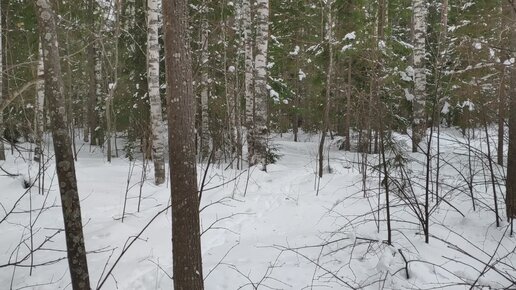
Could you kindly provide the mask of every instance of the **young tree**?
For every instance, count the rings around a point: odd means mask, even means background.
[[[171,184],[172,223],[173,264],[174,290],[204,290],[203,279],[199,217],[199,199],[197,184],[194,120],[195,112],[195,99],[192,82],[192,64],[189,34],[188,0],[163,0],[165,52],[167,87],[167,101],[169,132],[169,157]]]
[[[252,25],[251,0],[242,0],[242,22],[244,42],[244,54],[245,78],[244,82],[245,98],[245,120],[247,131],[246,137],[248,144],[248,159],[250,167],[255,154],[253,137],[254,127],[254,93],[253,89],[254,79],[253,46],[252,37],[252,31],[251,29]]]
[[[324,144],[327,132],[330,128],[330,116],[329,118],[330,111],[331,101],[332,79],[334,62],[333,53],[333,40],[334,42],[333,23],[332,8],[333,0],[327,0],[325,9],[327,18],[326,29],[326,38],[328,50],[328,62],[326,79],[325,96],[325,101],[323,117],[323,121],[321,133],[321,137],[318,150],[319,160],[319,165],[318,174],[320,178],[323,176],[324,150]]]
[[[37,72],[36,95],[36,112],[35,117],[36,123],[36,140],[41,150],[41,144],[43,139],[44,127],[44,103],[45,95],[44,64],[44,60],[42,44],[40,39],[38,49],[38,61]]]
[[[255,58],[255,83],[254,106],[254,123],[251,140],[254,148],[254,155],[250,160],[250,165],[261,164],[262,170],[266,171],[267,159],[267,137],[268,133],[267,116],[267,102],[268,98],[267,77],[267,63],[268,49],[269,27],[269,0],[256,0],[256,46],[257,50]]]
[[[412,151],[417,153],[419,144],[424,136],[426,128],[425,116],[426,92],[426,68],[425,64],[426,54],[427,15],[427,5],[426,0],[412,0],[413,16],[413,29],[414,33],[413,38],[413,64],[414,76],[413,74],[414,84],[413,117],[412,122]]]
[[[507,217],[512,221],[516,216],[516,66],[513,64],[510,70],[510,95],[509,118],[509,140],[508,153],[507,176],[506,201]],[[510,39],[510,47],[513,56],[516,49],[516,0],[510,0],[512,10],[511,15],[512,23]]]
[[[65,231],[68,258],[72,287],[75,290],[81,289],[90,290],[88,270],[81,217],[81,213],[73,155],[67,121],[63,82],[60,63],[57,34],[55,20],[56,16],[48,0],[37,0],[36,4],[38,21],[44,55],[45,91],[48,98],[52,124],[52,133],[56,162],[56,169],[58,177]]]
[[[3,88],[3,81],[4,77],[3,77],[4,72],[3,67],[4,52],[3,47],[3,40],[4,34],[2,29],[3,17],[2,5],[0,3],[0,72],[2,76],[0,76],[0,103],[2,103],[4,89]],[[3,139],[4,131],[5,130],[3,122],[3,110],[0,110],[0,160],[5,160],[5,151]]]
[[[150,114],[153,140],[152,141],[153,150],[152,151],[154,164],[155,178],[155,184],[159,185],[165,182],[164,141],[164,131],[162,115],[162,109],[160,92],[159,73],[159,56],[160,46],[158,41],[159,21],[159,9],[158,4],[159,0],[147,0],[148,7],[147,44],[147,66],[148,92],[150,107]]]
[[[201,22],[201,35],[200,39],[201,51],[200,61],[201,69],[201,92],[200,96],[201,102],[201,107],[200,154],[200,158],[203,159],[208,158],[211,150],[211,144],[209,126],[209,97],[210,93],[209,84],[210,83],[209,76],[209,53],[208,48],[210,31],[209,33],[208,15],[207,14],[209,10],[207,0],[203,1],[204,7],[204,11]]]
[[[90,145],[98,145],[98,135],[99,131],[97,130],[98,126],[97,106],[96,85],[96,67],[97,69],[96,60],[96,48],[97,38],[94,26],[95,12],[95,0],[88,0],[87,4],[88,24],[93,30],[87,38],[88,39],[87,54],[87,63],[88,85],[88,99],[87,104],[88,128],[84,133],[85,142],[89,132]]]

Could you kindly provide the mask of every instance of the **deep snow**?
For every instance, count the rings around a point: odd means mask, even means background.
[[[433,289],[438,288],[465,289],[480,276],[477,284],[495,288],[514,287],[516,272],[515,238],[508,237],[506,221],[499,229],[494,225],[493,196],[487,167],[482,171],[481,158],[472,158],[474,194],[478,199],[476,211],[472,210],[470,191],[462,175],[469,179],[468,157],[464,139],[456,130],[446,130],[441,141],[442,165],[440,190],[450,205],[444,202],[431,214],[430,244],[425,244],[418,221],[403,198],[392,192],[393,246],[386,245],[385,198],[382,189],[379,232],[377,228],[378,186],[381,181],[375,168],[379,156],[337,151],[337,140],[330,141],[330,169],[320,181],[315,177],[318,136],[302,134],[299,143],[292,142],[291,133],[272,138],[282,157],[265,172],[253,168],[246,170],[226,169],[227,164],[215,164],[210,168],[201,205],[203,262],[206,289],[348,289],[352,288],[379,289]],[[108,164],[99,148],[93,149],[77,141],[81,150],[76,164],[91,282],[94,288],[120,254],[125,245],[160,211],[168,206],[170,193],[168,186],[153,186],[151,167],[142,188],[141,211],[137,212],[142,167],[142,161],[131,162],[126,159],[116,158]],[[50,161],[45,178],[46,195],[39,195],[36,186],[17,203],[15,209],[0,225],[0,289],[70,289],[63,231],[46,240],[63,226],[53,161]],[[122,258],[102,289],[172,289],[170,210],[158,216]],[[30,160],[28,153],[15,151],[1,166],[8,172],[23,175],[19,177],[7,177],[0,172],[1,220],[23,194],[22,176],[34,182],[38,165]],[[424,154],[405,153],[408,160],[407,169],[416,195],[420,198],[424,177]],[[30,256],[17,267],[4,265],[24,258],[30,250],[30,219],[33,224],[33,248],[38,248],[33,257],[35,267],[29,277]],[[505,220],[503,198],[504,186],[496,185],[501,216]],[[479,137],[471,141],[473,148],[485,151],[485,140]],[[360,162],[366,156],[368,163],[367,179],[364,184]],[[127,186],[128,190],[127,214],[122,224],[121,217]],[[397,144],[408,151],[406,136],[396,135]],[[410,279],[406,279],[405,263],[400,251],[409,262],[408,271]],[[199,181],[203,177],[204,165],[199,166]],[[502,183],[502,171],[497,171],[498,182]],[[28,149],[30,144],[24,143],[19,148]]]

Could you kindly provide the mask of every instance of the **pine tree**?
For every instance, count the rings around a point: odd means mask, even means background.
[[[188,0],[165,0],[163,4],[167,93],[167,102],[169,133],[169,155],[171,185],[172,221],[173,266],[174,290],[204,290],[201,249],[199,215],[199,197],[197,187],[197,181],[195,147],[195,126],[194,122],[195,110],[195,98],[192,83],[192,64],[189,34]]]

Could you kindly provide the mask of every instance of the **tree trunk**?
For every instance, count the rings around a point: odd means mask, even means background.
[[[497,158],[497,162],[500,166],[504,166],[504,154],[505,120],[507,112],[507,105],[508,94],[507,77],[511,78],[510,67],[508,71],[507,68],[503,63],[500,66],[501,73],[502,73],[500,82],[498,100],[498,127]],[[511,20],[512,10],[511,4],[506,2],[501,7],[502,18],[500,22],[501,26],[499,29],[505,31]],[[510,36],[508,38],[506,33],[502,33],[500,39],[500,43],[504,46],[508,46],[507,40],[509,40]]]
[[[211,144],[209,128],[209,74],[208,76],[209,58],[208,46],[209,36],[209,27],[207,17],[207,15],[202,16],[201,31],[201,72],[202,70],[201,79],[201,123],[200,146],[200,159],[207,159],[211,151]],[[205,15],[209,12],[206,6],[204,11]],[[205,0],[203,5],[207,6],[207,1]]]
[[[246,137],[248,145],[248,155],[249,167],[255,164],[251,162],[255,159],[254,141],[253,139],[255,130],[254,128],[255,124],[254,119],[254,104],[255,100],[253,87],[254,83],[254,73],[253,54],[252,29],[251,31],[252,23],[251,5],[250,0],[243,0],[242,7],[242,22],[244,38],[245,78],[244,82],[245,92],[245,120],[247,131]]]
[[[323,155],[326,134],[330,127],[330,121],[329,114],[331,102],[331,91],[332,87],[333,63],[333,21],[332,8],[333,0],[329,0],[326,5],[327,13],[326,34],[328,49],[329,58],[327,70],[325,94],[325,102],[323,120],[321,131],[321,137],[319,145],[318,153],[319,161],[319,167],[318,174],[321,178],[323,175],[324,153]],[[328,167],[330,166],[328,163]]]
[[[344,150],[349,151],[351,150],[350,130],[351,124],[351,107],[352,83],[351,85],[352,77],[351,79],[352,73],[352,62],[350,58],[348,61],[347,75],[346,94],[346,109],[344,127],[343,129],[345,138],[344,143]]]
[[[509,143],[508,148],[507,181],[506,206],[508,219],[512,219],[516,218],[516,67],[514,63],[510,69],[511,76],[510,85],[509,126]],[[511,11],[512,26],[510,38],[510,45],[513,57],[514,57],[516,48],[516,1],[512,0],[512,13]]]
[[[96,129],[98,125],[97,118],[97,113],[96,106],[97,108],[96,91],[95,64],[96,64],[96,36],[91,32],[88,38],[87,56],[88,62],[87,60],[88,84],[88,99],[87,103],[88,117],[88,124],[89,130],[84,134],[89,133],[89,139],[91,145],[97,145]],[[94,23],[93,24],[95,5],[95,0],[88,0],[88,5],[87,9],[89,25],[92,27]]]
[[[412,127],[412,151],[417,153],[419,144],[423,138],[426,130],[425,113],[426,95],[426,68],[425,64],[426,46],[427,22],[427,9],[425,0],[412,0],[413,16],[413,26],[414,36],[413,45],[414,91]]]
[[[3,48],[4,41],[3,40],[4,35],[3,30],[4,17],[3,16],[3,3],[0,3],[0,73],[2,74],[0,77],[0,103],[2,103],[4,96],[3,97],[4,90],[3,86],[5,85],[3,82],[5,73],[4,70],[4,56],[5,52]],[[3,116],[3,110],[0,110],[0,160],[5,160],[5,149],[3,139],[5,130]]]
[[[71,277],[71,283],[74,290],[81,289],[90,290],[88,270],[81,217],[81,213],[73,155],[69,133],[66,112],[63,81],[61,71],[57,35],[54,12],[48,0],[38,0],[36,3],[39,27],[42,38],[42,45],[44,53],[45,92],[48,97],[52,123],[52,134],[54,146],[57,172],[65,230],[68,260]]]
[[[505,117],[504,119],[506,108],[506,98],[505,94],[506,94],[504,78],[505,80],[505,67],[502,67],[502,71],[503,70],[501,83],[499,88],[498,109],[498,126],[497,159],[497,163],[502,167],[504,163],[504,148],[505,126]]]
[[[36,140],[41,150],[41,144],[43,139],[44,129],[44,107],[45,91],[44,58],[41,40],[39,42],[39,47],[38,51],[39,53],[37,71],[36,96],[36,114],[35,118],[36,122]]]
[[[166,73],[167,81],[167,101],[169,132],[169,145],[170,167],[174,169],[170,171],[171,184],[172,222],[173,265],[174,290],[204,290],[203,279],[199,216],[199,197],[197,187],[196,159],[195,152],[195,98],[192,83],[192,62],[188,31],[189,24],[187,0],[163,0]]]
[[[255,4],[256,8],[256,46],[257,50],[255,58],[255,83],[254,106],[254,123],[251,140],[254,151],[253,157],[250,161],[250,165],[259,164],[262,166],[262,170],[266,171],[267,161],[267,138],[268,134],[267,115],[267,102],[268,98],[267,77],[268,38],[269,36],[269,0],[257,0]]]
[[[95,55],[94,59],[95,65],[94,64],[95,87],[95,114],[96,122],[97,126],[93,130],[94,139],[92,137],[92,143],[95,138],[95,143],[100,146],[103,146],[104,141],[103,126],[102,118],[103,112],[102,104],[104,103],[105,99],[102,82],[103,82],[102,61],[102,54],[100,45],[98,39],[95,43]]]
[[[150,107],[150,114],[153,140],[152,143],[152,149],[155,177],[155,184],[158,185],[165,183],[165,171],[164,152],[165,142],[164,138],[165,130],[163,123],[161,98],[160,93],[159,70],[159,58],[160,46],[158,41],[159,21],[159,0],[147,0],[148,7],[147,44],[147,65],[148,91]]]

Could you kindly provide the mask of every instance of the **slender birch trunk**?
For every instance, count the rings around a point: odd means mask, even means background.
[[[209,59],[208,45],[209,37],[209,26],[206,15],[204,15],[202,19],[201,28],[201,39],[200,39],[202,47],[201,52],[201,99],[201,123],[200,146],[200,158],[203,159],[208,158],[211,151],[211,141],[209,129],[209,77],[208,73]],[[207,6],[207,1],[204,1],[204,5]],[[205,14],[207,13],[207,8],[205,8]]]
[[[417,153],[419,144],[423,138],[426,130],[425,114],[426,96],[427,98],[426,87],[426,68],[425,64],[426,52],[427,16],[427,4],[425,0],[412,0],[413,16],[413,27],[414,33],[413,48],[414,90],[412,129],[412,151]]]
[[[251,137],[254,154],[250,160],[250,165],[261,164],[262,170],[266,171],[267,161],[267,140],[268,136],[267,113],[267,105],[268,95],[267,80],[268,76],[267,71],[268,44],[269,32],[269,0],[256,0],[256,47],[257,49],[255,59],[255,83],[254,106],[254,124]]]
[[[244,39],[244,54],[245,78],[244,82],[245,92],[245,120],[247,131],[246,137],[248,145],[248,156],[249,166],[254,165],[253,161],[255,160],[255,152],[253,134],[255,125],[254,118],[254,92],[253,88],[254,82],[254,73],[253,52],[252,29],[251,31],[252,23],[251,5],[250,0],[243,0],[242,7],[242,23]]]
[[[504,152],[505,124],[505,119],[508,112],[507,108],[508,94],[509,93],[507,83],[507,79],[511,79],[511,73],[502,62],[500,65],[501,76],[498,97],[498,126],[497,159],[497,163],[502,166],[504,165]],[[505,31],[510,24],[511,18],[511,12],[512,8],[510,3],[508,1],[502,5],[501,10],[500,30]],[[500,33],[500,46],[505,47],[509,44],[507,41],[511,36],[507,37],[507,33]]]
[[[165,131],[162,114],[162,106],[160,93],[159,70],[160,47],[159,42],[159,4],[159,0],[148,0],[147,35],[147,65],[148,87],[148,93],[150,105],[150,113],[152,132],[152,150],[154,166],[155,180],[156,185],[165,183],[165,163],[164,159],[165,139]]]
[[[504,166],[504,148],[505,126],[505,115],[507,110],[506,108],[507,104],[506,99],[506,89],[505,85],[506,77],[506,70],[505,65],[501,65],[502,74],[499,88],[498,99],[498,125],[497,123],[498,129],[498,133],[497,140],[498,138],[497,147],[497,162],[500,166]]]
[[[103,92],[103,88],[102,84],[103,80],[102,69],[102,52],[97,39],[95,45],[94,68],[95,91],[95,95],[94,110],[96,122],[96,127],[92,129],[94,137],[92,137],[92,143],[95,137],[95,144],[102,146],[104,142],[102,117],[103,113],[102,105],[103,105],[105,97]]]
[[[38,20],[44,53],[45,87],[46,96],[48,97],[52,123],[52,133],[55,153],[58,182],[61,195],[61,201],[64,223],[69,267],[71,276],[72,290],[90,289],[88,270],[81,217],[80,201],[78,193],[75,166],[67,122],[64,88],[59,57],[59,50],[55,20],[56,16],[48,0],[38,0],[36,3]]]
[[[36,110],[35,115],[36,141],[39,151],[35,154],[39,156],[42,152],[43,148],[42,148],[44,132],[45,125],[44,114],[45,91],[44,66],[44,57],[41,40],[40,39],[38,47],[38,59],[37,72],[36,95]],[[39,159],[37,160],[41,160],[41,156],[34,157]]]

